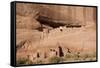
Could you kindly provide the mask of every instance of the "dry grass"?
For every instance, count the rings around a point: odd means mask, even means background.
[[[64,60],[68,62],[73,61],[95,61],[96,59],[96,53],[91,53],[93,54],[89,53],[87,53],[81,54],[83,53],[77,54],[73,53],[75,54],[66,54],[64,58],[66,59]]]
[[[68,53],[63,57],[61,57],[53,56],[46,59],[37,59],[33,61],[30,60],[26,58],[21,58],[17,60],[17,64],[19,65],[28,64],[41,64],[52,63],[56,63],[69,62],[75,62],[80,61],[78,62],[83,61],[95,61],[96,59],[96,53],[79,53],[81,54],[73,53]]]

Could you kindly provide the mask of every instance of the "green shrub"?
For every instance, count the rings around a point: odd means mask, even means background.
[[[74,56],[71,54],[67,53],[65,56],[66,61],[67,60],[72,58]]]
[[[38,60],[34,63],[38,64],[42,64],[44,62],[42,60]]]
[[[71,53],[67,53],[64,58],[66,59],[64,60],[78,60],[79,58],[79,54]]]
[[[52,63],[59,63],[63,61],[63,58],[55,56],[50,58],[49,57],[49,62]]]
[[[25,58],[21,58],[17,60],[17,64],[26,64],[29,60]]]
[[[79,60],[80,59],[80,55],[78,54],[74,54],[73,56],[74,60]]]

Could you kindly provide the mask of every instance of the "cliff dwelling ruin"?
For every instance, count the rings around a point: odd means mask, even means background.
[[[21,3],[17,3],[16,6],[16,50],[17,48],[16,57],[18,61],[21,58],[28,58],[31,62],[32,60],[32,64],[45,63],[52,63],[51,61],[58,63],[62,62],[66,62],[83,61],[89,61],[90,59],[91,58],[92,60],[96,60],[95,54],[96,50],[96,8],[92,7],[88,7],[72,6],[67,6],[59,5],[61,6],[55,5],[37,4],[31,4],[25,3],[27,4]],[[85,60],[82,58],[86,57],[86,55],[92,56],[92,59],[91,57],[85,58]],[[28,61],[26,64],[27,64],[30,62]],[[63,58],[64,60],[64,61],[62,60]],[[53,60],[56,59],[55,61]],[[92,54],[94,55],[91,55]]]

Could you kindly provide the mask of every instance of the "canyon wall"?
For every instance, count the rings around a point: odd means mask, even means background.
[[[17,3],[16,6],[16,50],[17,48],[16,55],[17,59],[25,57],[32,57],[32,59],[30,60],[34,61],[34,57],[35,55],[35,59],[41,59],[42,55],[43,55],[44,58],[41,60],[44,60],[50,56],[50,57],[54,56],[63,57],[67,55],[67,53],[69,54],[73,54],[73,55],[77,53],[79,54],[90,53],[94,53],[92,54],[96,55],[96,31],[95,27],[96,23],[96,8],[94,7],[87,7],[75,6],[51,5],[41,4],[23,3]],[[67,27],[67,25],[73,25],[71,24],[80,25],[80,26],[81,27],[72,27]],[[44,29],[46,31],[41,30],[41,32],[38,28]],[[81,26],[85,26],[83,27],[82,28]],[[43,27],[40,26],[44,25],[43,26]],[[57,26],[59,27],[54,27]]]
[[[38,18],[38,16],[43,16],[48,18],[52,20],[66,21],[64,22],[60,22],[63,23],[67,23],[65,24],[71,23],[85,25],[89,23],[97,22],[96,21],[96,8],[94,7],[95,8],[91,7],[87,7],[75,6],[69,6],[65,5],[67,6],[59,5],[50,5],[36,4],[18,3],[16,7],[17,10],[16,11],[18,15],[20,15],[30,17],[34,19]]]

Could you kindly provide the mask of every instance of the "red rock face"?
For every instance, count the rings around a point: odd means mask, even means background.
[[[18,3],[16,6],[16,27],[17,31],[16,36],[17,40],[16,43],[17,55],[17,59],[22,58],[27,58],[33,62],[39,59],[45,60],[44,64],[48,62],[47,59],[54,56],[61,57],[65,57],[67,53],[70,54],[77,54],[91,53],[95,53],[96,51],[96,9],[92,7],[68,6],[47,5],[38,4],[40,5],[34,4],[30,4]],[[62,29],[59,28],[61,27]]]

